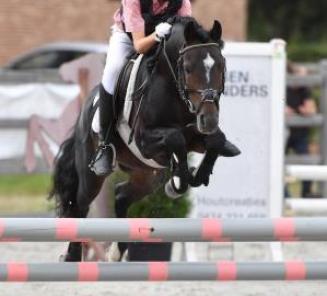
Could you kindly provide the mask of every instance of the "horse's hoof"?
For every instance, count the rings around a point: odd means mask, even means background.
[[[166,195],[172,199],[176,199],[182,196],[182,194],[176,192],[172,184],[172,180],[169,180],[165,185],[165,191]]]
[[[65,255],[61,255],[59,258],[60,262],[81,262],[82,260],[82,258],[76,257],[72,257],[69,253]]]
[[[63,254],[59,256],[59,262],[78,262],[82,260],[78,260],[71,258],[72,257],[67,254],[65,255]]]

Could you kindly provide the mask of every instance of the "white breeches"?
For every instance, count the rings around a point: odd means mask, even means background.
[[[113,95],[114,93],[119,74],[126,62],[129,55],[131,55],[134,50],[133,44],[131,40],[126,33],[116,26],[113,26],[112,31],[112,35],[109,41],[109,45],[107,55],[106,63],[103,74],[102,83],[105,89],[108,93]]]

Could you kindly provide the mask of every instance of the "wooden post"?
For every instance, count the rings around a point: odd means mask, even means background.
[[[90,73],[89,69],[83,67],[83,68],[78,69],[78,83],[80,87],[80,92],[79,97],[81,105],[82,106],[85,102],[87,96],[90,92]]]

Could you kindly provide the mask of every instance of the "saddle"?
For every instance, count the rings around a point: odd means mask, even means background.
[[[127,114],[125,112],[121,112],[124,108],[125,101],[129,101],[129,108],[133,107],[132,106],[131,97],[132,86],[134,90],[134,87],[136,78],[139,67],[141,61],[136,64],[135,63],[138,58],[142,58],[142,56],[134,53],[129,59],[119,74],[113,98],[115,122],[118,122],[122,113],[122,115],[126,114],[125,118],[127,122],[129,122],[130,112]],[[93,112],[92,129],[95,133],[99,133],[100,129],[99,118],[99,91],[97,91],[94,96],[93,105]],[[127,97],[127,90],[130,86],[130,90]],[[132,74],[132,72],[134,65],[136,66]],[[131,78],[131,84],[129,82]]]
[[[125,144],[138,159],[146,165],[156,169],[165,168],[153,160],[144,158],[137,145],[133,136],[133,131],[138,115],[139,106],[142,104],[142,98],[147,82],[142,80],[141,85],[138,89],[135,89],[136,83],[139,78],[138,77],[139,70],[141,65],[144,60],[144,55],[138,55],[136,54],[131,57],[122,70],[118,79],[114,96],[114,105],[116,126],[116,130]],[[93,103],[96,109],[92,124],[92,128],[95,132],[99,132],[100,129],[99,124],[99,112],[97,107],[99,96],[97,93]]]

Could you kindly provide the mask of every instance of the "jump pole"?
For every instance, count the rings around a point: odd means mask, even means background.
[[[327,166],[319,165],[311,165],[313,166],[307,165],[289,165],[287,166],[286,167],[286,174],[287,176],[295,178],[297,180],[303,180],[322,181],[326,181],[327,179]]]
[[[258,242],[277,241],[327,241],[327,218],[296,218],[256,219],[145,219],[98,219],[26,218],[0,218],[0,242],[18,242],[22,241],[33,242],[74,241],[78,242],[99,241],[112,241],[133,242],[137,241],[148,242],[245,242],[254,241]]]
[[[117,281],[286,281],[298,281],[327,280],[327,262],[308,262],[296,261],[280,263],[240,263],[229,261],[224,262],[206,263],[168,263],[164,262],[136,263],[94,263],[90,262],[80,263],[43,263],[39,264],[17,263],[0,264],[0,282],[84,282]]]
[[[313,214],[314,213],[318,214],[322,214],[327,212],[327,198],[287,198],[285,201],[286,207],[297,212],[305,213],[309,213]]]

